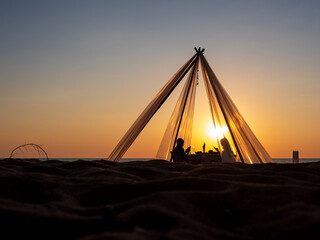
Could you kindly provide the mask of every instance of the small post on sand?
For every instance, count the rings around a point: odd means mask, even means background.
[[[295,164],[299,163],[299,151],[293,151],[293,164]]]

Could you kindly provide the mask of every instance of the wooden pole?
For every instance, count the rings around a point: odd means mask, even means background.
[[[295,164],[299,163],[299,151],[293,151],[293,164]]]

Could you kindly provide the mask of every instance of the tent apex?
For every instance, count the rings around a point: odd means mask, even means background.
[[[195,51],[199,54],[201,53],[202,55],[205,50],[203,47],[201,50],[201,47],[195,48],[197,47],[194,47]]]

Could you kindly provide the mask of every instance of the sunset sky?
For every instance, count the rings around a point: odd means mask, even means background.
[[[204,54],[212,68],[259,140],[273,158],[292,158],[292,150],[299,150],[301,158],[320,158],[320,0],[289,0],[259,1],[255,0],[187,1],[58,1],[1,1],[0,6],[0,158],[8,157],[12,149],[24,143],[41,144],[51,158],[75,157],[88,158],[106,158],[127,130],[147,105],[169,79],[195,52],[194,47],[205,47]],[[155,157],[159,145],[174,106],[182,88],[183,82],[150,122],[124,157]],[[211,117],[202,77],[198,86],[195,110],[193,141],[192,146],[199,150],[205,141],[208,147],[215,143],[208,132]]]

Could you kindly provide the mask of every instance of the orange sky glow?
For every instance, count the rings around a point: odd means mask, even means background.
[[[106,1],[92,3],[80,1],[76,4],[47,2],[35,5],[24,3],[15,5],[8,2],[0,8],[0,13],[4,20],[0,24],[2,35],[0,42],[0,158],[6,158],[14,148],[25,143],[41,144],[51,158],[107,158],[118,142],[151,100],[179,68],[195,53],[193,47],[205,47],[204,54],[216,75],[261,143],[273,158],[292,158],[292,150],[299,150],[300,158],[320,158],[320,69],[320,4],[313,1],[293,4],[289,1],[267,1],[261,4],[254,1],[211,1],[189,2],[183,6],[175,2],[159,1],[137,4],[130,1],[125,3]],[[153,158],[156,154],[168,122],[183,85],[183,80],[145,128],[124,156],[126,158]],[[208,151],[218,144],[208,129],[212,119],[201,73],[197,89],[191,148],[200,151],[205,141]],[[17,157],[38,157],[35,152],[20,153]]]

